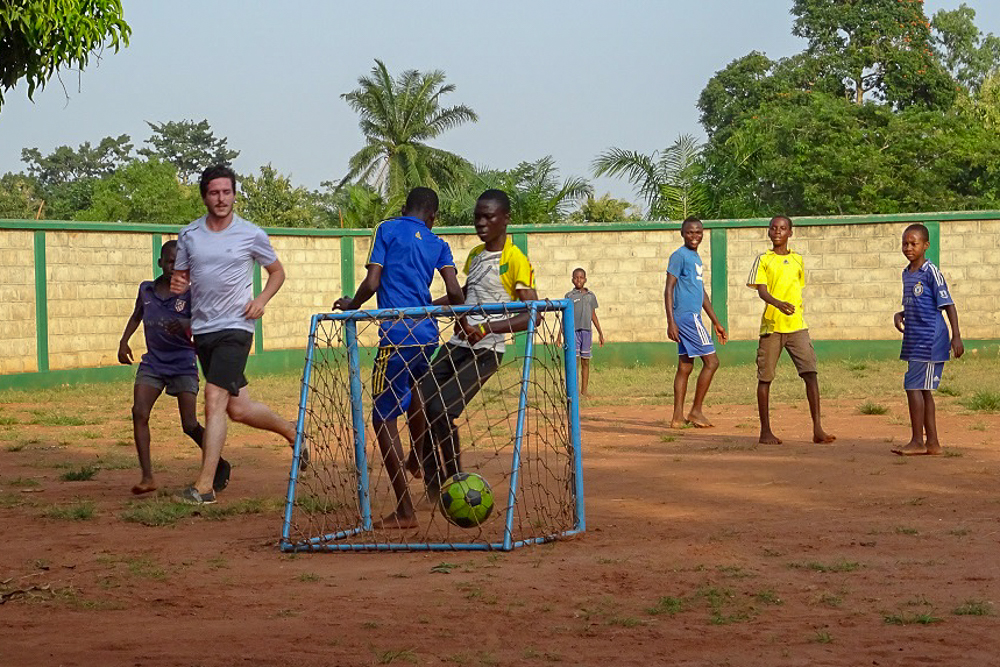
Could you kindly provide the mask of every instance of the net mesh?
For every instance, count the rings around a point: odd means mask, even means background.
[[[537,316],[531,330],[508,338],[503,354],[456,345],[456,323],[462,315],[497,320],[528,316],[521,304],[494,305],[489,315],[476,308],[432,309],[434,316],[381,318],[374,315],[355,320],[314,318],[311,359],[304,374],[300,424],[302,447],[310,450],[310,466],[291,479],[283,546],[298,549],[502,548],[554,538],[574,528],[577,520],[575,474],[578,449],[573,446],[563,335],[565,305],[535,301]],[[438,499],[439,487],[458,471],[481,475],[492,489],[494,506],[487,520],[468,529],[449,522]],[[385,331],[427,329],[429,320],[436,326],[437,340],[428,348],[405,346],[397,348],[373,345]],[[412,404],[397,419],[403,466],[397,469],[380,448],[375,431],[409,400]],[[404,486],[414,509],[415,527],[400,528],[393,514],[402,506],[398,487]],[[517,437],[519,419],[522,423],[520,443]],[[358,431],[363,431],[363,453]]]

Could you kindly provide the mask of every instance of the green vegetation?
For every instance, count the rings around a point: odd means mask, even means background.
[[[888,412],[888,408],[880,404],[868,400],[858,406],[859,413],[866,415],[883,415]]]
[[[795,569],[805,569],[823,573],[839,573],[856,571],[862,567],[860,563],[853,561],[842,560],[834,563],[806,562],[807,563],[790,563],[789,567]]]
[[[953,610],[953,615],[988,616],[993,615],[992,603],[982,600],[975,600],[971,599],[966,601],[961,605]]]
[[[917,624],[924,625],[942,622],[941,618],[934,616],[932,612],[920,612],[903,611],[892,614],[883,614],[884,623],[892,625],[906,625]]]
[[[94,501],[81,500],[72,503],[63,505],[54,505],[47,508],[42,512],[44,517],[52,519],[82,521],[92,519],[96,512],[96,507]]]
[[[975,392],[973,395],[962,401],[962,405],[971,410],[979,412],[1000,412],[1000,392],[980,390]]]
[[[47,426],[75,426],[86,425],[96,423],[77,416],[67,415],[48,410],[34,409],[29,412],[34,416],[28,424]]]
[[[685,599],[679,597],[665,596],[660,598],[655,605],[647,609],[646,612],[651,615],[667,614],[672,616],[684,609],[685,605]]]
[[[60,475],[60,479],[63,481],[87,481],[93,478],[101,468],[87,465],[74,470],[70,470]]]

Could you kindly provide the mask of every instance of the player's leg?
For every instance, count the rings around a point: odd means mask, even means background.
[[[924,401],[924,432],[925,438],[924,442],[927,455],[937,455],[941,453],[942,449],[939,441],[936,423],[936,408],[932,390],[925,390],[922,392]]]
[[[183,431],[200,449],[204,449],[204,428],[197,420],[197,397],[198,385],[196,377],[191,377],[172,385],[168,384],[167,393],[176,396]],[[227,487],[231,476],[231,464],[224,458],[220,457],[213,480],[213,488],[217,493]]]
[[[403,453],[396,419],[407,409],[411,402],[410,386],[412,379],[408,369],[409,361],[416,357],[417,348],[400,348],[387,346],[379,348],[373,369],[372,390],[374,394],[372,414],[372,422],[388,476],[397,501],[395,511],[374,524],[376,528],[409,528],[417,525],[412,502],[403,468]]]
[[[577,330],[575,333],[575,342],[576,350],[579,362],[580,390],[580,395],[584,397],[588,396],[590,363],[590,359],[592,355],[592,332],[588,330]]]
[[[760,425],[759,444],[781,444],[781,440],[774,435],[771,428],[769,416],[769,399],[770,387],[774,377],[777,360],[781,350],[780,334],[769,334],[760,337],[756,359],[758,383],[757,390],[757,400]]]
[[[150,447],[151,437],[149,427],[149,420],[152,408],[162,391],[164,386],[163,379],[140,370],[137,374],[134,390],[134,400],[132,410],[132,418],[135,444],[141,470],[141,481],[132,488],[132,493],[139,494],[155,491],[157,487],[152,470]]]
[[[895,453],[901,455],[939,454],[941,450],[936,427],[936,413],[932,392],[937,388],[943,369],[943,363],[910,361],[904,381],[911,424],[911,440],[904,446],[891,449]]]
[[[670,424],[670,428],[681,428],[685,426],[686,422],[684,418],[684,405],[689,377],[693,369],[693,359],[682,352],[678,357],[678,364],[673,384],[674,403],[673,408],[673,413]]]
[[[718,356],[714,352],[701,357],[703,365],[697,379],[695,393],[692,407],[686,419],[697,427],[706,428],[714,426],[703,413],[703,403],[719,365]]]
[[[813,442],[822,444],[831,443],[837,440],[835,436],[824,431],[821,424],[820,393],[818,381],[818,369],[815,351],[807,330],[803,330],[786,335],[785,347],[805,385],[807,400],[813,425]]]
[[[907,388],[906,393],[911,426],[911,440],[903,446],[892,448],[892,452],[901,455],[919,455],[926,454],[926,449],[923,438],[923,432],[925,421],[925,404],[923,391],[919,389],[911,390]]]
[[[427,423],[423,400],[419,388],[420,381],[429,371],[433,353],[436,348],[436,344],[429,344],[421,347],[417,353],[408,362],[407,368],[410,382],[409,387],[410,397],[407,411],[407,425],[410,435],[410,449],[404,465],[406,471],[416,478],[422,478],[422,461],[428,446]]]
[[[395,511],[372,524],[374,528],[412,528],[418,525],[403,469],[402,460],[403,453],[395,417],[387,421],[373,421],[373,425],[388,476],[397,501]]]

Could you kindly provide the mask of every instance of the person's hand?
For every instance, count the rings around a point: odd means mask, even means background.
[[[489,332],[486,327],[486,324],[480,324],[473,326],[469,325],[464,319],[459,321],[462,328],[462,334],[471,345],[474,345],[481,341]]]
[[[904,333],[904,321],[905,317],[904,312],[901,311],[894,314],[893,322],[895,327],[900,333]]]
[[[715,332],[720,344],[726,344],[728,340],[728,336],[726,330],[719,322],[714,325]]]
[[[605,345],[605,339],[603,333],[604,332],[599,332],[599,346],[602,347]]]
[[[350,310],[350,307],[352,299],[347,296],[343,296],[335,301],[332,307],[336,310]]]
[[[261,318],[265,312],[265,307],[263,302],[258,297],[247,303],[244,312],[244,316],[246,319],[255,320]]]
[[[132,351],[127,342],[123,340],[120,344],[117,356],[119,363],[126,365],[131,365],[134,360]]]
[[[189,288],[190,284],[189,280],[179,272],[175,271],[171,276],[170,289],[171,293],[176,295],[184,293]]]
[[[951,341],[951,348],[954,358],[960,358],[964,353],[964,344],[960,337],[953,337]]]
[[[776,306],[780,311],[786,315],[790,315],[794,314],[795,310],[795,306],[788,302],[780,301]]]
[[[679,342],[679,328],[676,323],[676,322],[672,321],[668,322],[667,333],[669,339],[675,342]]]

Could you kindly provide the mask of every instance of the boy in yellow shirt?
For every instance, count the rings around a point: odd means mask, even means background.
[[[768,235],[773,245],[772,250],[759,256],[755,261],[747,281],[747,286],[756,289],[761,299],[767,304],[762,317],[757,358],[758,379],[757,398],[761,428],[759,442],[763,444],[782,444],[771,430],[769,416],[769,401],[770,385],[774,378],[776,365],[782,350],[786,349],[804,383],[813,425],[813,443],[832,443],[836,438],[822,429],[820,415],[820,400],[816,356],[803,315],[802,290],[805,285],[804,263],[801,255],[790,251],[787,245],[792,233],[792,221],[786,216],[776,216],[769,222]]]

